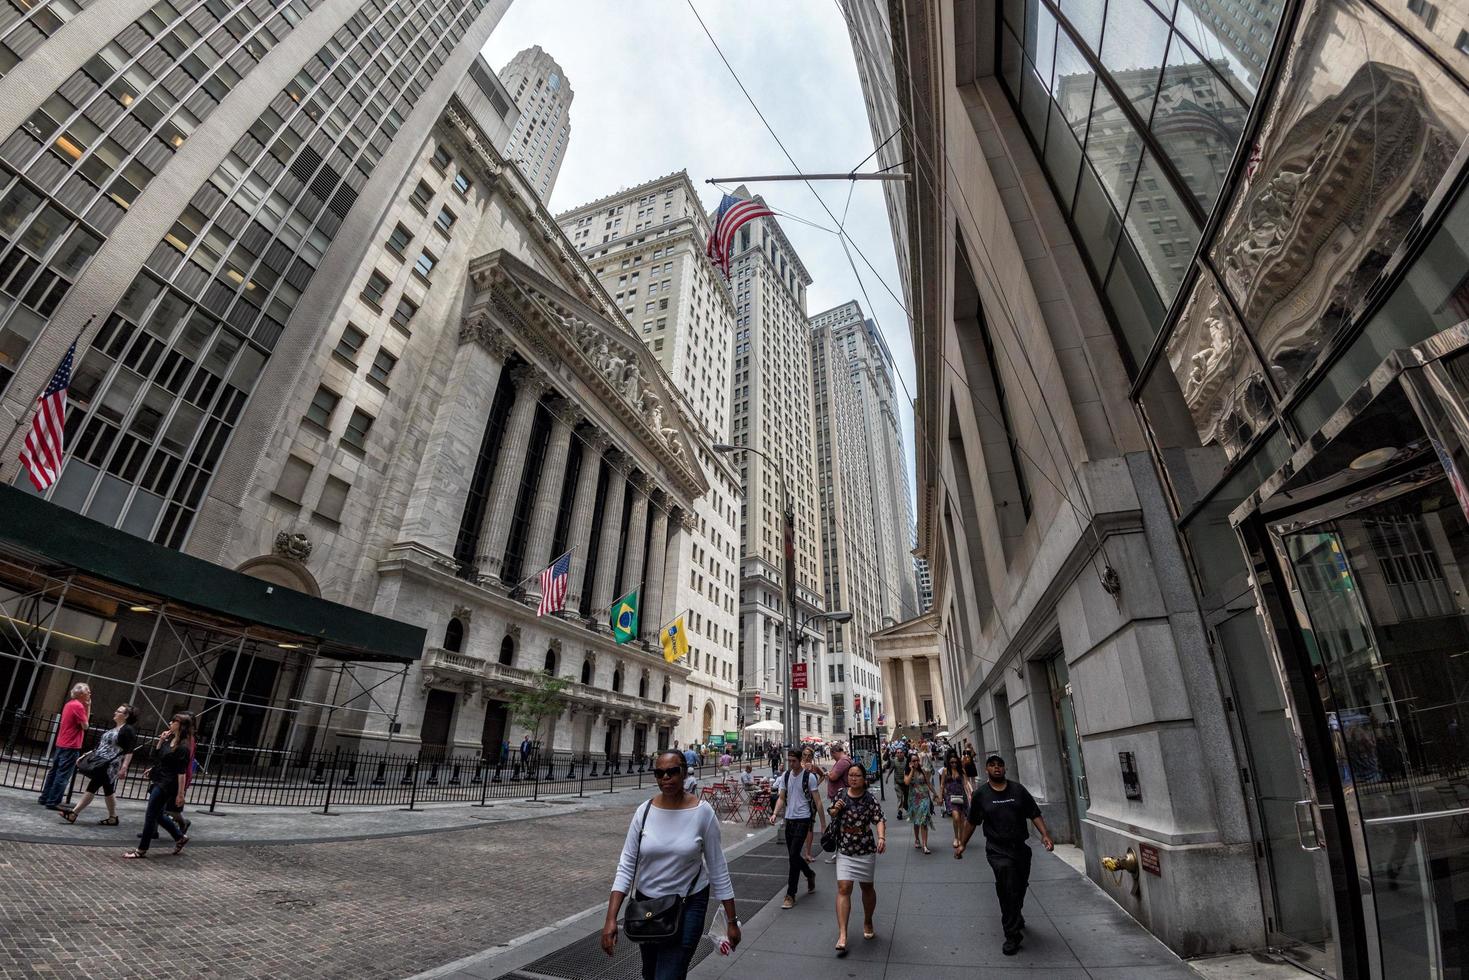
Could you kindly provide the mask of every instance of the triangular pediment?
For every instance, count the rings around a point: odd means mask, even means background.
[[[909,637],[929,637],[938,635],[939,625],[937,614],[930,612],[887,627],[871,634],[873,640]]]

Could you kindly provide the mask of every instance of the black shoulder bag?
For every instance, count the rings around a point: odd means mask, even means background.
[[[685,895],[677,895],[654,898],[639,898],[636,887],[641,846],[651,801],[645,805],[639,832],[633,880],[624,907],[623,931],[632,942],[657,944],[670,941],[678,936],[682,927]],[[689,887],[691,891],[702,869],[702,862]]]

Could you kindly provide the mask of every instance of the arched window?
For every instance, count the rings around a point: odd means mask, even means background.
[[[620,664],[614,671],[612,679],[612,691],[621,693],[623,686],[623,670]]]
[[[465,635],[465,628],[461,620],[456,617],[450,619],[446,627],[443,643],[444,649],[453,652],[462,652]]]
[[[550,674],[555,675],[558,667],[558,660],[556,651],[552,648],[548,648],[545,658],[544,665],[544,670]]]
[[[641,677],[639,682],[638,697],[646,699],[648,695],[648,691],[649,679],[646,671]]]
[[[592,659],[589,657],[584,660],[581,672],[581,683],[584,685],[592,685],[594,667]]]
[[[502,641],[499,654],[499,664],[509,666],[513,664],[515,649],[514,639],[507,635]]]

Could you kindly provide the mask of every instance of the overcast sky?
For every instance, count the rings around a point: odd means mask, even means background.
[[[703,182],[712,177],[789,173],[793,170],[717,55],[685,0],[515,0],[483,51],[488,63],[498,72],[518,50],[537,43],[559,62],[574,93],[568,151],[549,205],[557,213],[656,177],[686,168],[711,212],[722,191]],[[848,172],[874,148],[846,25],[834,0],[693,0],[702,17],[747,89],[803,172]],[[821,182],[814,186],[839,218],[854,187],[844,227],[881,276],[879,280],[854,252],[860,284],[835,235],[783,217],[781,223],[814,280],[808,292],[808,312],[813,315],[854,298],[878,322],[903,378],[899,386],[911,493],[913,446],[912,414],[906,393],[914,389],[913,358],[902,296],[880,182]],[[775,208],[829,229],[835,226],[804,183],[750,183]]]

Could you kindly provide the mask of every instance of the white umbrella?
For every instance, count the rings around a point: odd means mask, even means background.
[[[946,730],[939,732],[937,737],[944,738],[950,737],[951,733]]]
[[[782,723],[772,719],[762,721],[746,726],[744,730],[747,732],[764,733],[779,733],[784,731],[784,727]]]

